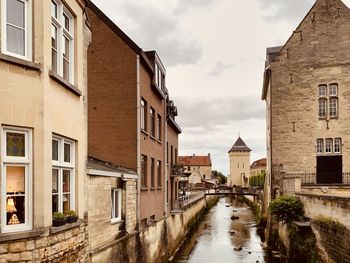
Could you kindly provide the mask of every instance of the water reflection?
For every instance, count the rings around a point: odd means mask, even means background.
[[[186,263],[221,262],[219,263],[231,262],[243,262],[252,263],[265,262],[272,263],[272,260],[267,257],[261,246],[261,240],[257,233],[254,217],[252,211],[247,207],[241,203],[235,200],[228,201],[222,198],[217,205],[210,212],[189,241],[183,249],[180,257],[177,262]],[[238,216],[240,218],[236,220],[230,219],[232,215]]]

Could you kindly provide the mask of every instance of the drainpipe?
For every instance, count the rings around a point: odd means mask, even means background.
[[[138,176],[137,183],[137,190],[136,207],[137,221],[138,229],[140,226],[140,197],[141,177],[141,156],[140,135],[141,131],[140,116],[141,118],[140,107],[141,94],[140,87],[140,58],[138,54],[136,57],[136,77],[137,77],[136,81],[137,97],[136,95],[137,103],[137,131],[136,129],[137,135],[137,157],[136,155],[137,161],[137,172]]]
[[[169,179],[167,163],[168,163],[167,156],[167,144],[168,140],[167,135],[167,100],[165,97],[164,104],[165,104],[164,109],[164,133],[164,141],[163,145],[164,153],[164,177],[165,178],[164,183],[164,190],[165,188],[164,195],[164,205],[165,217],[168,217],[168,209],[169,203],[166,201],[170,201],[166,198],[168,198],[168,193]]]

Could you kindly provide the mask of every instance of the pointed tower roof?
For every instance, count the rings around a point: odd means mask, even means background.
[[[230,150],[229,153],[232,152],[251,152],[251,150],[245,143],[241,138],[240,136]]]

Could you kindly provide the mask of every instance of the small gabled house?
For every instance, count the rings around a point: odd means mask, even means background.
[[[201,184],[205,182],[203,181],[211,181],[212,177],[212,163],[210,154],[209,154],[205,156],[199,156],[194,154],[191,156],[179,156],[178,160],[179,164],[179,165],[183,166],[184,170],[184,173],[190,174],[187,180],[187,182],[191,188],[196,186],[196,184]]]

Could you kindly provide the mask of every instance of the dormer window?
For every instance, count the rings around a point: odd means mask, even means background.
[[[163,74],[161,69],[156,62],[155,67],[155,83],[160,90],[164,91],[165,85],[165,79],[164,74]]]

